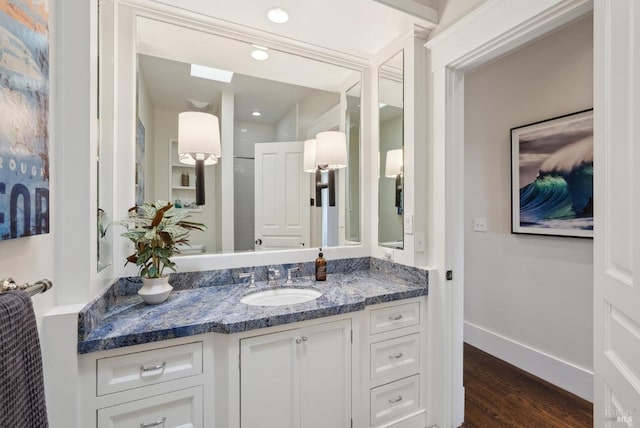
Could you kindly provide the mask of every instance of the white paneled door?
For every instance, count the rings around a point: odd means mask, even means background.
[[[303,172],[303,142],[279,142],[275,143],[255,143],[255,250],[272,249],[299,248],[308,248],[310,240],[310,174]]]
[[[594,427],[628,427],[640,425],[640,143],[640,3],[636,0],[596,0],[594,19],[595,72],[594,77],[594,130],[595,134],[594,179],[595,235],[594,246]]]

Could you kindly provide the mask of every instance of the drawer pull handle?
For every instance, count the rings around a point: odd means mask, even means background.
[[[393,316],[388,316],[389,320],[393,321],[397,321],[402,319],[403,318],[402,314],[400,314]]]
[[[166,416],[165,415],[162,419],[152,422],[144,423],[146,422],[141,422],[140,424],[140,428],[147,428],[157,426],[164,424],[166,420]]]
[[[390,355],[389,358],[390,359],[399,359],[403,357],[403,353],[401,352],[397,353],[399,354],[394,355]]]
[[[401,401],[402,401],[403,397],[400,395],[399,395],[394,399],[388,399],[388,402],[391,404],[395,404]]]
[[[149,367],[140,366],[140,371],[143,373],[152,372],[150,371],[164,370],[166,365],[166,361],[161,364]]]

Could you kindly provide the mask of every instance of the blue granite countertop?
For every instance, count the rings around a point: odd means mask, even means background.
[[[312,301],[293,305],[270,307],[245,305],[239,300],[247,294],[271,288],[266,281],[256,281],[257,288],[251,289],[245,284],[230,283],[219,285],[213,280],[207,285],[195,281],[192,273],[190,283],[198,288],[188,288],[179,281],[166,302],[158,305],[145,305],[137,294],[125,293],[117,294],[110,290],[90,304],[80,313],[79,324],[78,353],[86,353],[211,332],[229,334],[362,310],[368,305],[427,295],[427,271],[373,259],[359,259],[358,265],[341,272],[337,263],[330,271],[326,282],[316,282],[313,276],[306,276],[295,279],[294,287],[312,287],[322,292],[322,296]],[[277,286],[284,287],[284,280],[280,279]],[[301,270],[305,273],[310,267],[305,267]]]

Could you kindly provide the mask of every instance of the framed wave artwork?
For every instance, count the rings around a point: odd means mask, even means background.
[[[593,238],[593,110],[591,109],[511,129],[512,221],[512,233]]]

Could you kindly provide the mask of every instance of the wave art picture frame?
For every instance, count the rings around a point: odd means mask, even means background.
[[[512,233],[593,238],[593,108],[511,129],[512,225]]]

